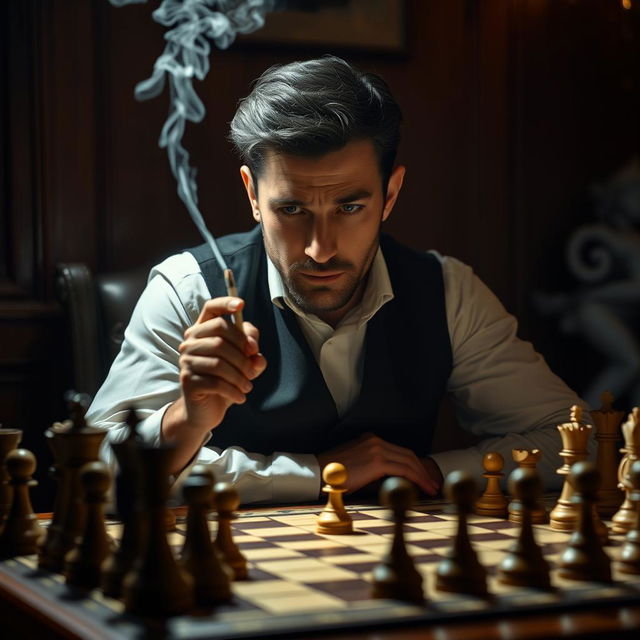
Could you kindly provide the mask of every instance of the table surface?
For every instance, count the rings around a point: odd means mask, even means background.
[[[636,576],[631,583],[617,593],[615,585],[607,599],[595,598],[587,593],[584,602],[575,599],[565,607],[563,603],[550,606],[518,608],[502,601],[477,611],[446,610],[430,591],[426,594],[430,601],[425,608],[386,601],[368,601],[367,606],[336,612],[333,621],[322,611],[323,618],[303,613],[297,617],[246,610],[246,622],[251,622],[253,615],[257,625],[244,627],[241,633],[235,627],[230,637],[288,637],[385,640],[416,638],[439,640],[536,639],[561,638],[636,637],[640,628],[640,576]],[[36,557],[6,560],[0,563],[0,618],[5,629],[15,632],[13,637],[115,638],[139,637],[140,621],[121,618],[98,597],[82,598],[68,590],[61,577],[36,570]],[[317,505],[280,508],[271,507],[241,512],[235,535],[241,540],[255,540],[255,534],[272,522],[298,534],[289,538],[302,550],[313,529],[309,526],[321,508]],[[198,620],[184,616],[162,623],[155,630],[164,637],[215,638],[226,637],[223,625],[225,618],[214,616]],[[348,507],[354,515],[356,528],[373,535],[350,541],[351,545],[373,550],[376,537],[387,540],[392,534],[375,519],[388,519],[388,512],[376,507],[357,505]],[[438,513],[443,504],[425,504],[417,508],[409,522],[415,530],[407,544],[419,545],[433,542],[433,526],[447,532],[445,518]],[[487,559],[501,543],[498,538],[506,523],[492,523],[487,519],[472,519],[472,528],[485,527],[485,533],[476,535]],[[267,565],[250,556],[252,544],[247,544],[249,561],[257,573]],[[265,558],[265,550],[254,542],[255,558]],[[296,546],[285,537],[279,547]],[[184,512],[179,509],[177,518],[180,524]],[[326,536],[331,542],[339,536]],[[620,539],[613,543],[619,547]],[[340,536],[343,545],[345,536]]]

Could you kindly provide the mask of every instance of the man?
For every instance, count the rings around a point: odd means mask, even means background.
[[[328,57],[268,69],[241,103],[231,125],[231,137],[244,162],[240,171],[256,226],[252,232],[220,238],[219,246],[236,278],[242,298],[227,298],[220,269],[206,245],[167,259],[152,272],[126,332],[124,345],[88,414],[89,422],[109,428],[111,442],[124,436],[123,420],[128,406],[138,407],[141,434],[152,442],[171,441],[176,446],[171,472],[181,477],[195,460],[212,464],[218,478],[235,482],[244,501],[304,501],[319,497],[321,468],[330,461],[344,462],[349,472],[348,490],[356,491],[388,475],[404,475],[428,495],[436,495],[448,470],[464,467],[480,475],[483,452],[497,449],[509,460],[512,448],[541,448],[545,454],[540,468],[547,483],[554,481],[561,445],[555,426],[568,419],[568,407],[580,401],[527,344],[515,338],[516,322],[465,264],[432,252],[415,252],[380,234],[381,224],[390,216],[402,186],[406,168],[394,165],[402,113],[381,77],[362,73],[337,57]],[[460,424],[478,435],[493,436],[472,449],[428,455],[439,405],[445,391],[453,395]],[[241,308],[246,320],[241,332],[231,321],[230,313]]]

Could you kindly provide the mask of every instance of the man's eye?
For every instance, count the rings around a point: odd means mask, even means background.
[[[286,205],[288,206],[281,207],[281,211],[285,214],[288,215],[292,215],[300,213],[301,211],[300,207],[297,205]]]
[[[364,205],[356,204],[344,204],[341,206],[341,210],[345,213],[354,213],[362,209]]]

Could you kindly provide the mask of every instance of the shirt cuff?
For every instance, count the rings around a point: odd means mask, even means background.
[[[480,481],[484,472],[482,464],[482,456],[472,450],[464,449],[462,450],[455,450],[431,454],[430,456],[438,466],[442,474],[445,481],[450,473],[457,470],[464,470],[470,473],[476,480]]]
[[[162,421],[167,408],[173,403],[169,402],[146,418],[139,423],[136,428],[136,431],[140,436],[143,442],[147,443],[155,447],[159,447],[162,441],[161,430]]]
[[[317,458],[311,454],[290,454],[279,452],[273,452],[273,492],[274,500],[285,502],[305,502],[318,500],[320,493],[320,468]]]

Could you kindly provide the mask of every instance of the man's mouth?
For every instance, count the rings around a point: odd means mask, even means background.
[[[342,276],[344,272],[316,272],[314,273],[300,273],[302,276],[312,282],[321,283],[327,283],[334,282]]]

